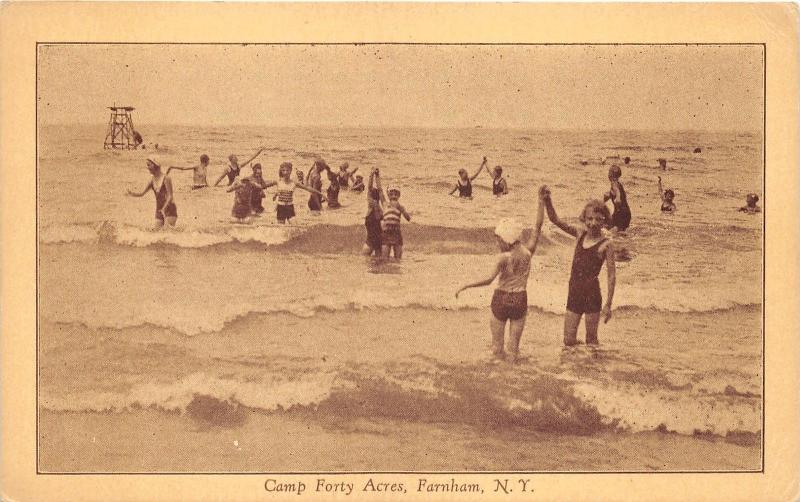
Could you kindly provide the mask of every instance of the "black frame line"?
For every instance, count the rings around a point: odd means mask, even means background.
[[[767,48],[765,42],[738,42],[722,43],[700,42],[666,43],[545,43],[527,42],[523,43],[505,42],[498,43],[452,42],[327,42],[323,43],[303,42],[219,42],[37,42],[35,58],[35,148],[36,160],[35,164],[36,272],[36,358],[36,474],[47,476],[154,475],[184,476],[237,475],[287,475],[300,476],[321,475],[332,476],[355,475],[423,475],[465,475],[503,474],[514,475],[526,474],[537,475],[598,475],[635,474],[658,475],[685,474],[744,474],[765,473],[765,455],[766,375],[765,354],[766,286],[766,199],[762,211],[762,314],[761,336],[762,340],[761,465],[760,470],[685,470],[663,471],[634,470],[612,471],[310,471],[194,472],[42,472],[39,466],[39,318],[39,172],[39,119],[38,115],[39,99],[38,88],[39,46],[102,45],[232,46],[365,46],[369,45],[414,46],[651,46],[761,46],[763,58],[762,132],[762,195],[766,194],[767,116]]]

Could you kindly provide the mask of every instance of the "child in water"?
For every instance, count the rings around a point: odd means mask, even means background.
[[[457,190],[459,193],[459,198],[472,199],[472,187],[471,182],[477,177],[487,164],[487,158],[483,156],[483,160],[478,170],[470,178],[466,169],[459,169],[459,178],[456,185],[448,195],[453,195]]]
[[[624,188],[619,180],[622,174],[621,168],[616,165],[612,165],[609,169],[608,174],[608,178],[610,182],[610,191],[604,195],[604,202],[611,200],[614,207],[614,211],[609,221],[609,227],[615,227],[620,231],[624,231],[629,227],[632,216]]]
[[[498,165],[494,169],[490,174],[491,174],[493,178],[492,185],[492,193],[496,196],[504,195],[508,194],[508,189],[506,181],[502,175],[503,171],[502,167]],[[487,167],[487,173],[488,171],[488,165]]]
[[[373,255],[382,256],[382,229],[381,225],[383,217],[383,205],[386,201],[381,185],[379,172],[379,168],[375,167],[370,175],[367,193],[367,211],[365,217],[365,224],[367,235],[365,243],[362,249],[362,254],[369,256]]]
[[[283,162],[279,168],[279,179],[276,184],[277,188],[277,194],[276,217],[278,222],[283,224],[290,222],[291,218],[295,217],[295,211],[293,203],[294,188],[298,188],[322,196],[320,192],[314,189],[292,180],[292,164],[289,162]]]
[[[382,252],[383,258],[389,258],[391,252],[393,249],[395,259],[399,260],[402,258],[403,246],[403,241],[400,228],[401,214],[407,221],[411,221],[411,217],[404,207],[399,203],[400,191],[398,188],[394,187],[387,190],[389,201],[383,213],[383,229],[381,237]]]
[[[761,213],[761,208],[757,206],[759,198],[755,193],[751,193],[746,196],[746,206],[739,208],[739,212],[745,212],[749,214]]]
[[[232,186],[227,189],[227,192],[235,192],[234,199],[234,204],[231,213],[233,219],[238,223],[248,223],[250,215],[253,210],[253,201],[255,193],[260,188],[253,184],[250,177],[245,177],[240,180],[236,181]],[[261,202],[259,197],[258,203],[260,207]]]
[[[360,193],[364,191],[365,187],[364,183],[363,182],[363,176],[359,175],[357,175],[356,174],[354,183],[350,190],[354,192]]]
[[[207,179],[207,169],[209,162],[209,156],[203,153],[200,157],[200,164],[195,166],[187,167],[170,166],[167,170],[166,175],[169,175],[169,172],[174,169],[179,170],[193,170],[193,184],[191,188],[193,190],[204,188],[208,186]]]
[[[322,159],[317,159],[312,166],[307,176],[305,185],[313,189],[314,190],[309,197],[308,204],[309,209],[314,215],[318,215],[322,207],[321,196],[315,194],[321,193],[322,185],[321,174],[323,170],[330,169]]]
[[[228,185],[231,186],[240,173],[241,168],[244,167],[255,159],[265,149],[261,147],[258,152],[245,162],[241,164],[238,163],[238,159],[236,155],[232,154],[228,157],[229,164],[226,168],[226,170],[217,180],[214,185],[215,187],[227,176],[229,181]]]
[[[358,167],[352,171],[348,171],[349,166],[349,162],[344,162],[340,167],[338,175],[338,184],[341,188],[346,190],[349,188],[349,184],[350,180],[355,174],[358,170]]]
[[[338,200],[338,196],[340,191],[340,176],[332,172],[332,171],[328,166],[327,171],[327,176],[329,181],[329,185],[327,189],[328,209],[338,209],[342,207]]]
[[[138,193],[127,190],[127,196],[140,197],[145,195],[148,190],[152,189],[155,195],[156,201],[156,207],[155,216],[156,222],[155,227],[159,228],[163,227],[165,222],[174,228],[177,218],[177,211],[173,195],[173,188],[171,180],[166,174],[162,173],[160,165],[151,159],[147,159],[147,168],[151,175],[151,179],[142,192]]]
[[[662,212],[673,212],[676,210],[676,206],[673,201],[675,195],[672,189],[663,190],[661,177],[659,175],[658,180],[658,187],[661,200],[662,200],[661,209]]]
[[[608,209],[602,202],[595,200],[588,202],[581,213],[580,220],[583,224],[583,228],[577,228],[560,220],[556,214],[549,190],[545,186],[542,190],[548,218],[563,231],[576,238],[576,244],[572,264],[563,333],[564,344],[568,346],[577,344],[577,331],[581,318],[585,314],[586,344],[599,344],[597,333],[601,315],[606,323],[611,317],[611,309],[615,286],[615,273],[614,250],[611,241],[603,236],[602,230],[610,218]],[[603,264],[607,263],[608,298],[601,310],[602,300],[598,277]]]
[[[494,358],[507,360],[512,363],[517,361],[521,336],[525,325],[528,307],[527,296],[527,284],[530,271],[530,263],[537,246],[543,222],[543,191],[545,187],[539,189],[539,199],[535,226],[527,242],[521,243],[523,227],[513,219],[502,219],[495,229],[496,242],[501,252],[497,257],[493,270],[485,279],[465,285],[456,292],[456,298],[464,289],[489,285],[499,276],[498,284],[491,301],[491,310],[490,327],[492,335],[492,353]],[[505,326],[509,323],[509,337],[506,356],[504,345]]]

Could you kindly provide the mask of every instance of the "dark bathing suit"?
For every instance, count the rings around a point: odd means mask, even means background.
[[[229,180],[229,186],[232,185],[238,175],[239,175],[240,171],[240,167],[237,166],[235,169],[231,166],[227,173],[227,176]]]
[[[312,192],[309,197],[308,206],[311,211],[320,211],[322,206],[321,205],[321,200],[320,195]],[[321,175],[311,180],[310,179],[311,188],[321,192],[322,188],[322,184]]]
[[[502,182],[505,180],[501,177],[498,178],[494,179],[493,180],[493,194],[496,195],[503,195],[504,193],[503,187],[502,186]]]
[[[164,221],[165,217],[177,217],[177,211],[176,206],[173,201],[164,208],[163,215],[160,210],[163,206],[167,198],[167,190],[165,186],[165,178],[162,182],[161,187],[158,192],[151,184],[156,197],[156,208],[155,217],[157,220]]]
[[[614,205],[614,212],[611,219],[611,224],[619,230],[624,231],[629,227],[632,215],[629,207],[624,189],[621,183],[618,183],[619,187],[619,195],[620,199],[618,203],[613,196],[613,191],[611,199]]]
[[[465,198],[472,197],[472,189],[471,182],[468,178],[465,185],[462,185],[462,180],[459,178],[458,183],[459,197]]]
[[[598,248],[607,239],[602,239],[590,247],[584,250],[583,243],[586,235],[585,231],[578,240],[576,245],[569,282],[569,290],[566,309],[576,314],[592,314],[601,312],[602,297],[598,277],[600,271],[605,260],[604,256],[598,254]]]

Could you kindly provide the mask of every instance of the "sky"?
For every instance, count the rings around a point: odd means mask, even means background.
[[[135,106],[134,123],[150,124],[366,127],[481,127],[551,129],[740,130],[760,130],[763,122],[763,55],[761,46],[647,46],[357,45],[41,45],[38,52],[38,113],[42,124],[107,123],[110,105]]]

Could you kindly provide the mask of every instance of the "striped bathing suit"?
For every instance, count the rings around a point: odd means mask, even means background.
[[[277,183],[277,205],[293,205],[293,195],[295,187],[295,182],[291,181],[287,183],[281,178]]]
[[[390,204],[384,211],[383,218],[386,226],[399,226],[400,222],[401,214],[400,209]]]

